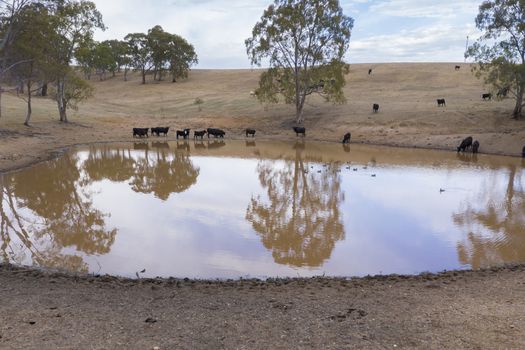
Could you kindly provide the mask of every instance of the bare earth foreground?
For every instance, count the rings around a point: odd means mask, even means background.
[[[186,349],[230,348],[253,349],[304,348],[350,348],[525,349],[525,265],[475,271],[448,272],[436,275],[378,277],[347,280],[325,278],[259,281],[126,280],[110,277],[78,276],[0,265],[0,349]],[[255,89],[259,72],[246,70],[212,71],[195,70],[187,81],[174,84],[167,82],[140,85],[136,75],[124,83],[121,76],[102,82],[94,82],[95,96],[73,113],[69,125],[56,122],[56,105],[48,99],[35,99],[33,127],[23,128],[24,102],[14,96],[4,96],[2,102],[3,114],[0,120],[0,172],[14,170],[46,159],[75,144],[131,140],[131,127],[169,126],[174,129],[220,127],[227,131],[227,138],[241,138],[245,127],[256,127],[258,139],[282,139],[292,137],[293,111],[289,106],[263,106],[249,95]],[[525,122],[510,120],[512,101],[481,101],[481,94],[488,91],[471,73],[466,64],[457,72],[451,64],[399,64],[353,65],[346,90],[348,104],[335,106],[313,99],[306,110],[307,139],[337,142],[346,131],[352,132],[352,142],[385,144],[394,146],[454,149],[464,137],[471,135],[481,142],[481,152],[518,156],[525,142]],[[446,98],[447,108],[437,108],[436,98]],[[381,105],[378,115],[371,112],[373,102]],[[194,103],[196,97],[204,101],[200,109]],[[370,77],[367,73],[369,66],[375,69]]]

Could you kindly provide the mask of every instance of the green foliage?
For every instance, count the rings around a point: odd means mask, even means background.
[[[479,8],[479,13],[476,19],[476,26],[483,34],[468,50],[465,56],[473,58],[478,64],[473,70],[478,78],[482,78],[498,92],[506,88],[517,101],[513,113],[513,118],[522,118],[523,98],[525,87],[525,0],[489,0],[483,2]]]
[[[71,70],[65,77],[66,84],[65,85],[64,96],[64,100],[66,108],[69,108],[74,110],[78,110],[78,104],[83,101],[91,97],[92,97],[94,89],[88,82],[83,79],[79,77]]]
[[[177,78],[187,78],[190,68],[198,62],[194,47],[183,38],[178,35],[165,32],[162,27],[157,25],[149,30],[147,34],[140,33],[128,34],[125,39],[130,48],[131,64],[135,69],[142,72],[143,80],[145,84],[145,77],[149,72],[153,71],[154,79],[158,80],[162,80],[162,74],[167,71],[172,73],[174,83]]]
[[[264,12],[260,21],[254,26],[251,37],[245,41],[248,55],[254,65],[268,64],[270,69],[261,75],[257,96],[261,102],[278,103],[281,95],[286,103],[296,105],[296,122],[303,123],[302,113],[306,97],[314,93],[321,95],[328,101],[344,104],[345,100],[342,90],[345,84],[345,75],[350,70],[343,60],[343,56],[347,51],[353,26],[353,18],[344,15],[338,0],[276,0]]]

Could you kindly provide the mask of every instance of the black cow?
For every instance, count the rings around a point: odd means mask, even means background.
[[[372,69],[369,69],[368,71],[368,75],[371,75],[372,73]]]
[[[164,134],[164,136],[167,136],[169,129],[169,127],[153,127],[155,128],[151,128],[151,133],[152,135],[157,134],[155,135],[160,136],[160,134]]]
[[[247,138],[250,134],[253,137],[255,137],[256,130],[254,129],[247,128],[245,131],[246,136]]]
[[[456,71],[460,70],[461,66],[457,65],[456,64],[455,69]]]
[[[444,98],[442,99],[437,99],[437,101],[438,107],[445,106],[446,106],[446,102]]]
[[[197,139],[195,138],[200,137],[202,140],[203,138],[203,137],[207,132],[206,130],[202,130],[200,131],[194,131],[194,139]]]
[[[376,113],[378,112],[379,108],[379,104],[374,103],[373,106],[373,112]]]
[[[468,149],[472,147],[473,140],[472,137],[468,136],[470,137],[465,138],[461,143],[459,147],[457,148],[457,152],[461,152],[460,151],[464,152]]]
[[[138,136],[138,137],[142,137],[144,136],[149,137],[148,134],[149,128],[133,128],[133,137]]]
[[[525,158],[525,145],[522,150],[522,158]]]
[[[300,134],[302,134],[304,138],[305,136],[305,128],[303,127],[293,127],[293,129],[296,134],[297,137]]]
[[[184,138],[184,139],[189,138],[190,130],[191,129],[184,129],[181,131],[182,130],[177,130],[176,133],[176,137],[178,140],[179,136],[180,136]]]
[[[472,153],[478,153],[479,148],[480,144],[477,140],[472,143]]]
[[[214,128],[209,128],[207,129],[208,137],[209,139],[210,135],[213,135],[216,139],[217,137],[224,138],[225,134],[225,133],[223,130]]]
[[[491,100],[492,98],[492,94],[490,93],[483,93],[482,95],[482,99],[485,100]]]
[[[342,143],[345,144],[349,143],[351,138],[351,133],[346,133],[343,138]]]

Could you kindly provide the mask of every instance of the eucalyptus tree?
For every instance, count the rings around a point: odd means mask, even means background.
[[[327,102],[344,103],[345,99],[342,89],[345,84],[345,75],[349,70],[343,59],[348,48],[354,21],[351,17],[344,15],[338,0],[275,0],[264,12],[259,22],[256,23],[252,31],[252,37],[245,41],[248,55],[254,65],[268,64],[270,68],[261,75],[256,95],[261,102],[277,103],[281,94],[287,104],[295,104],[297,124],[304,122],[303,109],[307,96],[316,93],[324,97]]]
[[[136,70],[141,72],[142,80],[142,84],[146,84],[146,76],[153,67],[154,66],[154,62],[152,57],[152,53],[150,49],[147,35],[143,33],[130,33],[123,39],[128,43],[130,56],[131,60],[131,66]]]
[[[198,58],[193,45],[192,45],[179,35],[173,34],[169,44],[169,69],[172,76],[172,82],[176,82],[178,78],[187,79],[190,68],[194,65],[198,63]]]
[[[18,20],[20,27],[18,30],[17,39],[13,44],[10,61],[19,62],[10,73],[25,85],[26,89],[26,95],[24,98],[27,104],[27,111],[24,124],[28,127],[32,112],[32,95],[42,87],[34,88],[34,82],[47,81],[47,68],[48,66],[47,55],[50,49],[49,43],[51,42],[54,35],[54,29],[50,24],[50,16],[47,8],[43,4],[35,3],[25,7],[21,12]]]
[[[51,0],[49,5],[53,12],[57,40],[52,43],[53,50],[51,54],[53,62],[53,68],[55,75],[56,92],[55,97],[59,112],[60,122],[67,122],[67,110],[69,106],[74,106],[74,101],[78,98],[82,99],[90,95],[90,89],[86,82],[81,81],[75,74],[70,65],[74,56],[75,51],[81,43],[92,37],[93,33],[96,28],[105,29],[100,12],[96,9],[96,5],[92,2],[83,0],[78,1],[74,0]],[[71,83],[71,87],[66,85]]]
[[[12,47],[20,30],[20,16],[22,11],[28,6],[36,2],[35,0],[0,0],[0,85],[0,118],[1,116],[1,98],[5,81],[6,75],[8,72],[19,64],[27,61],[25,58],[20,61],[12,61],[10,55],[12,51]]]
[[[498,90],[500,95],[506,95],[509,91],[516,101],[512,117],[518,119],[523,117],[522,109],[525,105],[523,98],[525,91],[525,0],[486,0],[479,6],[479,13],[476,19],[476,26],[482,33],[481,37],[468,49],[467,56],[473,57],[478,64],[474,69],[477,76],[484,77],[485,82]]]

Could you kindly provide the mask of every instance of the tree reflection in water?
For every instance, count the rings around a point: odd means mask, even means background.
[[[0,201],[0,233],[2,242],[1,249],[4,260],[16,263],[20,263],[29,256],[33,264],[49,267],[65,268],[72,271],[87,271],[88,268],[80,256],[62,254],[62,250],[67,247],[75,247],[77,251],[89,254],[103,254],[108,253],[117,233],[117,229],[107,230],[105,222],[106,215],[93,207],[92,194],[80,184],[85,182],[77,166],[78,158],[66,152],[61,158],[41,164],[31,170],[2,177],[1,182],[2,191]]]
[[[67,153],[58,159],[37,165],[29,171],[25,171],[0,177],[0,258],[4,261],[20,264],[30,262],[35,265],[67,269],[71,271],[87,272],[89,268],[80,255],[64,254],[64,248],[73,248],[86,255],[101,255],[109,253],[117,233],[117,229],[108,229],[105,222],[109,214],[105,214],[93,206],[92,183],[106,179],[116,182],[127,182],[135,192],[152,193],[162,200],[166,200],[171,193],[183,192],[196,183],[199,172],[193,165],[187,152],[178,151],[172,152],[163,144],[154,143],[151,150],[148,144],[123,149],[107,146],[91,147],[86,159],[82,161],[79,156]]]
[[[330,257],[336,242],[344,238],[344,229],[339,209],[341,203],[344,199],[344,195],[341,190],[341,180],[336,168],[327,167],[320,173],[309,171],[307,162],[320,161],[303,155],[304,149],[300,143],[295,146],[295,159],[285,160],[282,165],[269,160],[260,160],[257,169],[262,187],[266,189],[268,199],[253,196],[247,210],[246,219],[252,223],[254,229],[261,237],[264,246],[271,251],[276,263],[302,267],[317,267]]]
[[[523,184],[523,168],[518,169],[514,164],[508,168],[508,178],[506,182],[506,190],[502,191],[498,184],[498,177],[493,177],[491,182],[485,183],[478,198],[469,200],[464,211],[453,215],[454,222],[466,231],[467,239],[458,244],[458,253],[461,264],[470,264],[473,268],[487,267],[507,262],[525,262],[525,194]],[[478,208],[476,204],[482,204]]]
[[[116,149],[112,147],[93,147],[90,151],[89,155],[83,166],[90,179],[97,180],[107,179],[118,182],[128,181],[134,191],[142,193],[153,193],[158,199],[167,200],[170,194],[184,192],[197,182],[199,171],[193,164],[188,152],[180,150],[170,151],[168,144],[153,143],[151,149],[147,143],[134,144],[133,154],[130,149]]]

